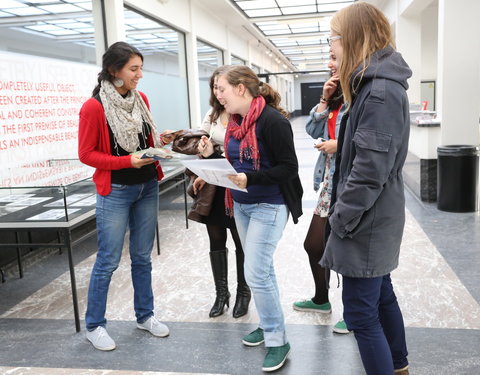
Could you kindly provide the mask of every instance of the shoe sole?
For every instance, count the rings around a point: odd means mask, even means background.
[[[262,370],[266,372],[272,372],[277,370],[281,368],[284,364],[290,351],[290,349],[285,355],[285,356],[282,362],[277,365],[273,367],[262,367]]]
[[[261,345],[263,342],[264,344],[264,340],[257,342],[250,342],[243,340],[242,339],[242,343],[246,346],[253,347]]]
[[[329,310],[325,310],[309,308],[304,308],[298,307],[294,305],[293,304],[293,309],[297,311],[308,312],[313,312],[325,314],[329,314],[333,311],[331,309]]]
[[[334,333],[341,334],[348,334],[352,332],[352,331],[340,329],[334,327],[333,329],[332,329]]]
[[[95,349],[103,351],[111,351],[115,349],[116,349],[116,345],[109,347],[101,347],[97,346],[91,341],[87,338],[87,341],[90,342]]]
[[[148,329],[141,326],[137,325],[137,328],[143,330],[144,330],[152,334],[153,336],[158,337],[165,337],[169,336],[169,332],[168,332],[165,334],[155,334],[153,333]]]

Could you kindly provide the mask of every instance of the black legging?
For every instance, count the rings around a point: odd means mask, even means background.
[[[227,228],[217,225],[206,224],[206,225],[210,243],[210,251],[217,251],[226,249],[227,235]],[[240,239],[236,228],[230,228],[230,230],[236,249],[243,251]]]
[[[321,217],[318,215],[313,215],[307,235],[304,242],[304,248],[308,255],[311,269],[315,285],[315,295],[312,299],[313,302],[317,304],[323,304],[329,301],[328,296],[328,291],[326,275],[329,271],[321,267],[318,263],[324,254],[325,246],[325,229],[327,221],[327,217]]]
[[[206,224],[207,230],[210,242],[210,251],[220,251],[226,249],[227,235],[227,228],[217,225]],[[246,284],[244,273],[243,265],[244,257],[243,250],[236,226],[232,228],[230,228],[230,232],[235,245],[236,250],[237,266],[237,279],[238,283]]]

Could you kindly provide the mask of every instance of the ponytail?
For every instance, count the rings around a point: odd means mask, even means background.
[[[132,56],[139,56],[143,63],[143,56],[137,48],[125,42],[116,42],[109,47],[102,57],[102,69],[98,75],[98,83],[92,93],[92,97],[97,95],[100,90],[101,82],[105,80],[112,82],[115,77],[113,74],[121,70],[125,66]]]
[[[260,82],[259,87],[259,95],[263,96],[267,104],[274,108],[282,114],[285,118],[289,119],[289,113],[285,109],[280,106],[281,98],[280,94],[270,85],[267,83]]]

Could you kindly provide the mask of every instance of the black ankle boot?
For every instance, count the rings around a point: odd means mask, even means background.
[[[211,309],[209,315],[211,317],[217,317],[223,314],[225,306],[229,307],[230,294],[228,290],[228,278],[227,255],[227,250],[210,251],[210,257],[213,274],[216,290],[216,298],[214,304]]]
[[[251,292],[245,280],[244,273],[244,254],[242,249],[237,249],[236,252],[237,279],[237,292],[235,304],[233,310],[233,317],[238,318],[247,314],[249,305],[251,298]]]

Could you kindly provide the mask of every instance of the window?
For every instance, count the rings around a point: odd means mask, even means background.
[[[233,55],[231,55],[231,64],[234,65],[246,65],[246,64],[245,60],[239,58]]]
[[[216,68],[224,64],[223,56],[223,52],[219,49],[203,42],[197,39],[197,57],[198,61],[199,83],[200,102],[202,119],[210,108],[209,102],[210,94],[209,80]]]
[[[189,128],[190,124],[188,93],[186,74],[185,42],[183,34],[141,14],[126,8],[124,12],[126,33],[126,41],[140,50],[144,57],[143,79],[140,80],[138,89],[146,94],[149,100],[152,113],[159,131],[168,129],[175,130]]]
[[[93,17],[91,0],[79,0],[74,2],[63,0],[33,1],[28,3],[17,0],[1,0],[0,5],[0,30],[2,42],[0,46],[1,50],[45,57],[49,57],[96,64]]]

